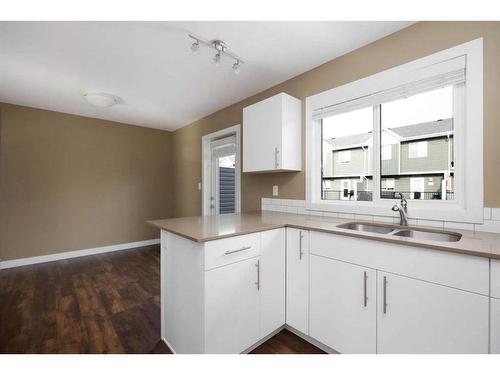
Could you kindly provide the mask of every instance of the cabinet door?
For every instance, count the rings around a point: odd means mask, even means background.
[[[257,287],[259,258],[252,258],[205,272],[205,353],[240,353],[258,341],[260,325],[259,310],[260,295]]]
[[[261,338],[268,335],[285,324],[285,229],[284,228],[262,232],[262,239],[260,261],[260,282],[261,304]]]
[[[282,95],[277,95],[243,109],[243,172],[262,171],[267,171],[281,168],[282,126],[283,116],[282,99]]]
[[[378,326],[377,343],[378,353],[488,353],[488,297],[456,289],[392,274],[378,272],[378,313],[377,322]]]
[[[310,336],[341,353],[376,353],[376,271],[347,263],[317,256],[310,254]]]
[[[309,231],[287,228],[287,240],[286,244],[287,250],[287,257],[286,261],[287,267],[287,278],[286,321],[288,325],[306,334],[309,332],[308,325],[309,289]]]
[[[490,330],[491,330],[490,334],[491,346],[491,354],[500,354],[500,299],[491,298],[490,306],[491,310],[491,317],[490,315],[491,323]]]

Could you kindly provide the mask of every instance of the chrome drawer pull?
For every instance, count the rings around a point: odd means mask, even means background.
[[[387,279],[385,275],[383,278],[383,313],[386,314],[387,312],[387,305],[388,307],[387,300]]]
[[[257,290],[260,290],[260,261],[259,259],[255,265],[257,268],[257,281],[255,283],[256,287],[257,285]]]
[[[364,282],[364,297],[363,301],[364,303],[364,307],[367,307],[368,296],[367,295],[367,280],[368,278],[367,273],[368,272],[364,271],[364,278],[363,276]]]
[[[223,254],[228,255],[235,253],[246,250],[251,249],[251,246],[246,246],[244,247],[243,247],[239,249],[227,251]]]

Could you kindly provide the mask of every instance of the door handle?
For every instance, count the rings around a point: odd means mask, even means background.
[[[223,254],[228,255],[235,253],[246,250],[251,249],[251,246],[245,246],[239,249],[227,251]]]
[[[303,235],[302,231],[299,231],[299,260],[301,260],[303,255],[302,247],[302,243]]]
[[[364,289],[364,296],[363,301],[364,307],[367,307],[367,303],[368,299],[367,294],[367,280],[368,278],[367,273],[368,272],[364,271],[363,281]]]
[[[255,265],[257,268],[257,281],[255,283],[256,287],[257,285],[257,290],[260,290],[260,260],[257,260],[257,263]]]
[[[388,284],[387,279],[385,275],[383,278],[383,313],[386,314],[387,310],[387,282]]]

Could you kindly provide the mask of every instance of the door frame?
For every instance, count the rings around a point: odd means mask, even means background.
[[[210,192],[211,186],[210,182],[211,168],[211,149],[210,145],[212,141],[234,135],[236,139],[235,166],[235,211],[236,213],[241,211],[241,125],[239,124],[224,129],[202,136],[202,180],[201,184],[202,196],[202,216],[210,216]]]

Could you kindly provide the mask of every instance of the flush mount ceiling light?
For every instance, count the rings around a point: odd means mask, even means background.
[[[110,107],[118,103],[118,98],[114,95],[98,91],[88,91],[83,94],[86,101],[90,104],[94,106],[105,108],[106,107]]]
[[[201,45],[203,45],[214,50],[215,54],[213,61],[216,67],[221,66],[221,61],[223,56],[227,57],[235,61],[232,66],[235,74],[239,74],[241,65],[245,62],[233,53],[228,51],[227,45],[223,41],[219,40],[206,41],[198,37],[191,35],[188,36],[195,41],[191,45],[192,52],[197,54],[199,51]]]

